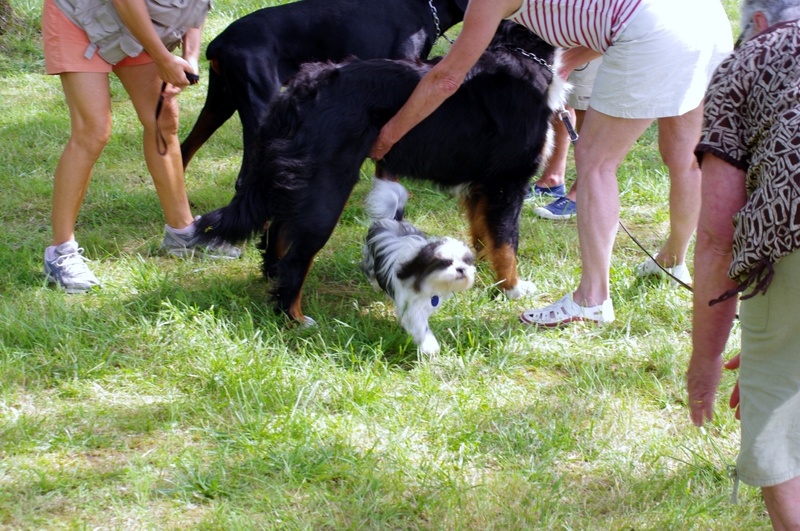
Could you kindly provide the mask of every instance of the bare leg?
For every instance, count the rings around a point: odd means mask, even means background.
[[[535,183],[541,186],[557,186],[564,183],[564,177],[567,172],[567,156],[571,142],[566,128],[560,118],[556,116],[552,120],[560,122],[557,124],[553,123],[556,133],[556,144],[555,149],[547,162],[547,166],[542,173],[542,178]],[[586,116],[586,111],[574,110],[570,107],[566,108],[571,111],[571,117],[572,121],[575,125],[575,130],[580,131],[583,124],[583,120]],[[566,198],[572,201],[576,201],[578,197],[578,182],[577,178],[567,193]],[[558,175],[562,177],[558,180]]]
[[[775,486],[762,488],[762,493],[773,527],[777,531],[783,531],[796,530],[800,529],[800,477],[796,477],[788,481]]]
[[[551,122],[554,132],[554,147],[540,178],[535,184],[542,187],[548,188],[563,185],[565,180],[567,161],[570,145],[570,139],[566,129],[561,119],[558,115],[554,115]],[[574,111],[570,113],[574,124],[575,115]]]
[[[65,73],[60,76],[69,111],[71,123],[70,137],[55,169],[51,216],[52,232],[52,245],[58,245],[75,239],[74,229],[78,214],[90,182],[93,167],[109,140],[111,127],[110,93],[108,75],[104,73]]]
[[[156,142],[156,129],[155,112],[162,83],[158,76],[155,63],[142,65],[117,68],[115,72],[123,84],[131,99],[143,128],[144,155],[148,169],[152,177],[167,224],[176,229],[184,228],[192,223],[193,219],[185,188],[182,157],[179,140],[177,136],[179,112],[176,96],[168,93],[165,97],[159,122],[160,128],[166,142],[167,152],[163,156],[159,154]]]
[[[670,211],[670,234],[656,256],[657,261],[666,268],[684,263],[691,238],[696,230],[700,208],[701,172],[694,153],[694,148],[699,140],[702,123],[703,104],[681,116],[658,119],[658,130],[659,146],[662,159],[669,171],[670,185],[669,207]]]
[[[620,206],[616,171],[633,144],[651,123],[651,119],[626,119],[613,117],[599,112],[590,107],[581,128],[581,137],[575,147],[577,178],[581,184],[577,193],[578,228],[582,267],[580,284],[573,295],[574,301],[583,306],[598,306],[610,297],[609,278],[610,260],[618,223]]]

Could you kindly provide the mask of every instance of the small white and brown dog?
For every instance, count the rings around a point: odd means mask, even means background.
[[[475,268],[475,258],[471,249],[461,241],[451,238],[430,238],[417,228],[402,219],[408,194],[400,183],[376,178],[366,200],[366,206],[371,223],[363,250],[362,269],[376,289],[381,289],[393,300],[397,317],[401,325],[411,336],[422,354],[432,355],[439,352],[440,346],[428,324],[429,317],[440,308],[441,303],[456,293],[468,289],[474,284]]]

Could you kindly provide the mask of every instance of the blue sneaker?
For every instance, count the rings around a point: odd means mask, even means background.
[[[554,220],[560,220],[569,219],[576,216],[577,213],[576,202],[573,201],[566,197],[560,197],[553,202],[543,207],[537,207],[534,209],[534,213],[542,218]]]
[[[543,187],[538,185],[534,185],[528,189],[528,191],[525,197],[525,201],[530,201],[542,197],[549,197],[558,198],[566,195],[566,189],[564,184],[563,184],[551,187]]]

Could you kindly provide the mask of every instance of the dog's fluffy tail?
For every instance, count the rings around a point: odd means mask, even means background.
[[[366,210],[371,222],[387,219],[391,219],[397,221],[403,221],[405,208],[409,197],[407,190],[399,182],[375,177],[373,179],[373,186],[366,198]]]

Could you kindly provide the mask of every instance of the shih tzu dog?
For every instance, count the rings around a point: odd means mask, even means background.
[[[400,183],[376,178],[366,200],[367,211],[372,221],[363,250],[362,269],[376,289],[381,289],[393,300],[397,317],[401,325],[411,336],[422,354],[432,355],[439,352],[440,345],[428,325],[428,319],[452,293],[468,290],[473,284],[475,272],[474,254],[466,244],[452,238],[429,238],[421,231],[403,219],[408,193]]]

